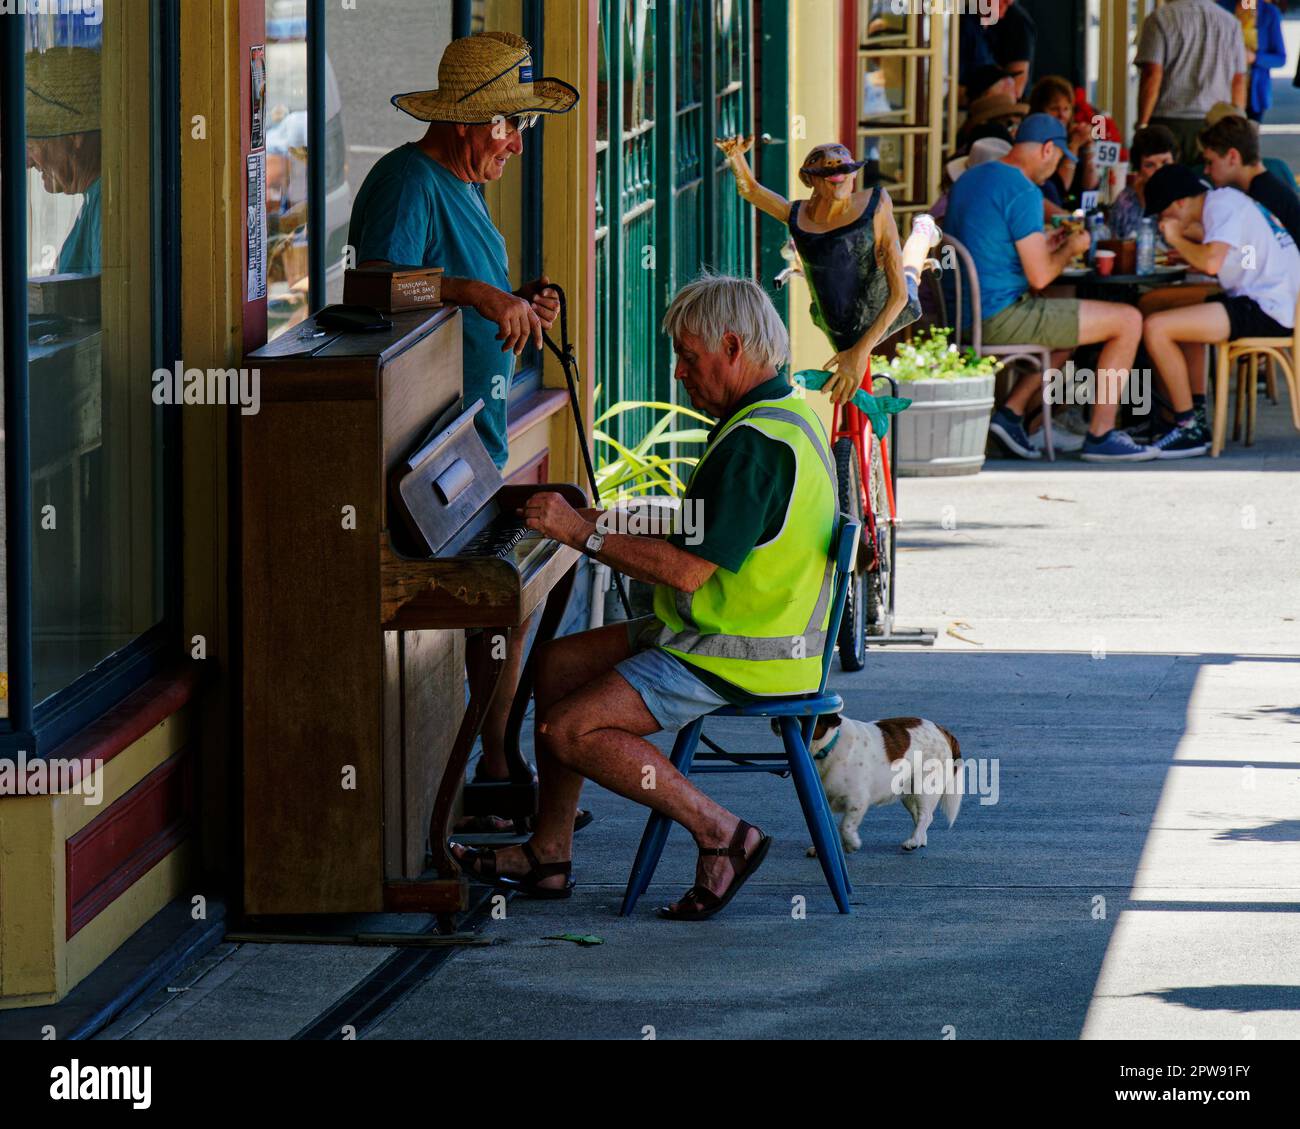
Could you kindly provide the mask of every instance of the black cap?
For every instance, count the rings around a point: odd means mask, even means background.
[[[1013,72],[996,65],[987,64],[973,68],[969,73],[966,85],[968,103],[975,100],[988,90],[996,83],[1006,78],[1014,78]]]
[[[1145,187],[1145,216],[1158,217],[1165,209],[1178,200],[1203,194],[1212,187],[1188,167],[1178,164],[1163,166],[1150,178]]]

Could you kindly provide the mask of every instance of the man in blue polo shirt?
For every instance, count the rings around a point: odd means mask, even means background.
[[[394,96],[392,104],[419,120],[431,123],[424,137],[386,154],[371,168],[354,201],[348,240],[360,265],[442,266],[442,300],[463,307],[463,394],[466,407],[481,398],[485,406],[476,418],[476,428],[498,469],[507,464],[507,399],[516,359],[531,339],[539,348],[559,309],[558,299],[545,276],[510,292],[506,242],[489,217],[481,185],[501,178],[510,159],[523,151],[522,133],[543,113],[565,113],[579,101],[576,89],[555,78],[534,77],[530,45],[510,33],[489,32],[458,39],[448,45],[439,64],[439,88]],[[509,775],[504,755],[504,734],[528,633],[526,628],[513,633],[501,685],[483,725],[483,754],[475,779],[500,780]]]
[[[1120,390],[1133,365],[1142,331],[1142,317],[1135,308],[1117,303],[1042,297],[1035,293],[1051,285],[1075,257],[1090,248],[1090,236],[1059,231],[1048,237],[1043,230],[1043,201],[1040,185],[1055,172],[1069,141],[1065,126],[1057,119],[1043,112],[1026,116],[1006,157],[970,169],[953,185],[944,229],[968,248],[973,259],[981,290],[982,337],[985,344],[1034,344],[1052,347],[1052,366],[1058,369],[1079,345],[1101,344],[1089,431],[1081,458],[1094,462],[1151,460],[1156,454],[1114,427]],[[1024,413],[1041,392],[1041,375],[1033,372],[1021,378],[991,422],[991,431],[1012,454],[1028,459],[1041,458],[1024,429]]]

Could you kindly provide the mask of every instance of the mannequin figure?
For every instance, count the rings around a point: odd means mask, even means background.
[[[838,144],[819,145],[809,153],[800,170],[800,181],[811,190],[811,198],[792,202],[758,183],[745,157],[754,140],[737,136],[716,141],[735,174],[739,195],[758,209],[788,225],[813,297],[812,316],[836,351],[822,367],[832,373],[824,388],[836,404],[846,404],[861,387],[869,390],[871,354],[883,340],[916,321],[921,313],[917,287],[922,269],[931,264],[928,253],[942,236],[930,215],[917,215],[907,245],[901,248],[890,197],[882,187],[855,191],[856,175],[865,162],[855,161],[847,148]]]

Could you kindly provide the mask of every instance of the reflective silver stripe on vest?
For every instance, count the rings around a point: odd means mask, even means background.
[[[836,481],[836,475],[828,454],[821,438],[808,420],[801,415],[789,409],[774,407],[760,407],[744,415],[737,425],[742,425],[746,420],[760,418],[793,424],[801,429],[819,455],[833,487]]]
[[[826,631],[810,631],[801,636],[752,637],[718,634],[701,635],[688,629],[675,634],[670,627],[664,627],[655,645],[686,653],[708,657],[757,661],[785,660],[799,658],[816,658],[823,655],[826,644]],[[798,656],[792,653],[800,640],[804,645],[804,655]]]

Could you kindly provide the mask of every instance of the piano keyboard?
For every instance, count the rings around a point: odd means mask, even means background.
[[[529,536],[540,537],[541,534],[522,525],[500,523],[487,526],[457,551],[459,556],[492,556],[503,558],[509,556],[516,545]]]

